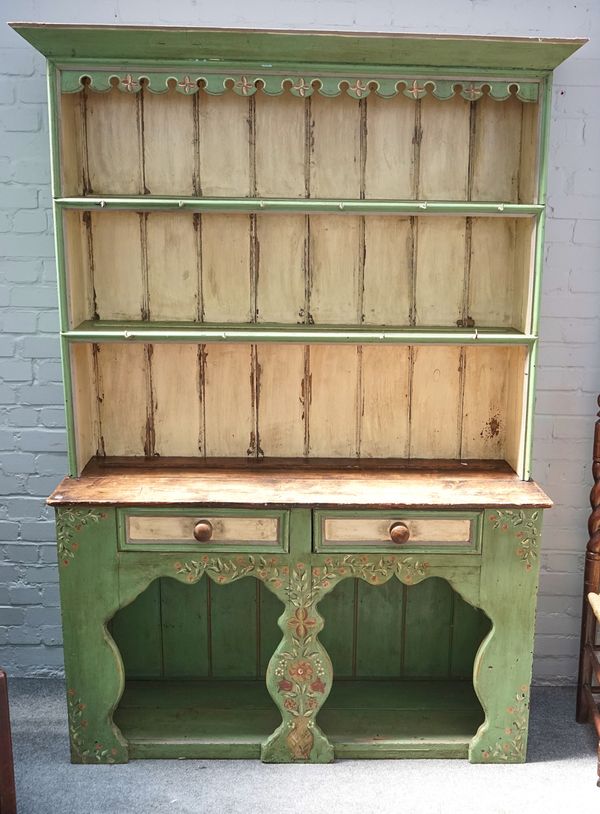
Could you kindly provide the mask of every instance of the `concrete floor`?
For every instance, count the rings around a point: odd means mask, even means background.
[[[542,814],[572,814],[600,810],[600,788],[596,787],[595,741],[591,728],[574,723],[574,692],[572,688],[536,688],[533,692],[528,764],[512,766],[473,766],[465,761],[343,761],[327,766],[274,766],[252,761],[139,761],[120,766],[73,766],[68,762],[67,719],[63,682],[49,679],[14,679],[10,682],[11,714],[16,767],[19,814],[136,814],[140,812],[168,812],[172,814],[227,814],[235,812],[270,814],[397,814]]]

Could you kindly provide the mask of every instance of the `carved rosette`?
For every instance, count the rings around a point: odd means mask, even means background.
[[[79,547],[77,536],[83,527],[98,522],[107,515],[97,510],[92,510],[69,508],[60,508],[56,516],[56,528],[58,560],[60,566],[66,567],[74,557]]]
[[[494,744],[488,746],[482,750],[483,761],[504,762],[524,762],[526,755],[526,749],[529,706],[529,686],[524,684],[515,695],[513,701],[506,709],[506,725],[503,733]]]
[[[515,553],[518,558],[524,562],[526,571],[531,571],[538,558],[539,530],[537,523],[539,516],[539,511],[526,512],[522,510],[497,510],[488,518],[495,529],[499,529],[504,532],[508,532],[514,529],[514,535],[516,539],[516,548]]]

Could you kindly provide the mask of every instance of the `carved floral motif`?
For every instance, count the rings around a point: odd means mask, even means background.
[[[85,526],[98,522],[106,517],[104,513],[94,510],[90,510],[70,508],[63,508],[57,513],[56,522],[56,530],[58,554],[58,563],[65,568],[74,557],[79,545],[75,538],[78,532]]]
[[[525,759],[528,712],[529,706],[529,687],[524,684],[516,694],[514,703],[506,708],[508,724],[504,730],[504,734],[498,738],[497,742],[483,751],[482,755],[484,760],[507,761],[521,761]]]
[[[530,514],[526,514],[523,510],[509,510],[497,510],[489,518],[494,528],[506,531],[511,527],[517,529],[516,536],[518,543],[516,554],[525,564],[525,570],[530,571],[538,557],[539,531],[536,525],[539,515],[539,511],[534,511]]]

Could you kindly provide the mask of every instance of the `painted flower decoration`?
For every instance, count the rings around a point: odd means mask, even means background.
[[[289,675],[297,679],[301,682],[309,682],[313,675],[313,668],[309,661],[302,660],[290,665],[288,669]]]
[[[287,679],[283,679],[278,682],[278,688],[280,692],[287,692],[293,689],[293,683]]]
[[[317,678],[310,684],[310,688],[313,692],[324,693],[325,689],[325,685],[321,679],[322,678]]]
[[[309,618],[309,611],[305,608],[301,607],[296,609],[292,618],[288,621],[288,625],[293,629],[299,638],[305,638],[311,628],[313,628],[316,624],[316,620]]]

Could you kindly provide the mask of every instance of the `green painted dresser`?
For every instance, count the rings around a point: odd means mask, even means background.
[[[109,764],[136,758],[260,758],[266,762],[328,762],[336,758],[445,757],[492,763],[525,761],[542,511],[551,501],[529,480],[552,70],[583,41],[402,35],[14,24],[15,29],[48,58],[53,189],[70,473],[48,500],[56,509],[72,761]]]

